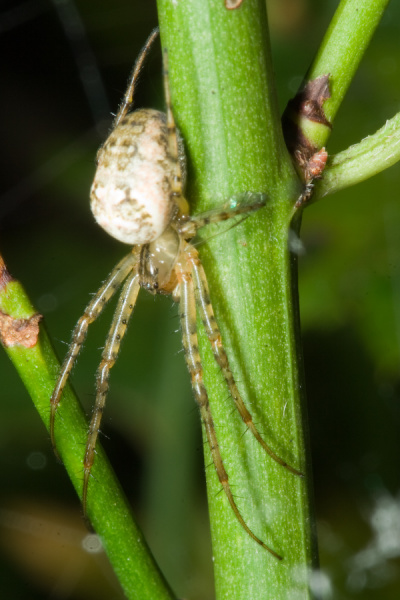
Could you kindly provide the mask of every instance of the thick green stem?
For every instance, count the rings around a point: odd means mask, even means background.
[[[196,212],[223,204],[232,195],[247,191],[268,193],[267,206],[231,230],[213,238],[216,229],[203,235],[214,239],[200,249],[209,280],[211,296],[231,365],[244,399],[267,443],[283,458],[306,474],[301,480],[271,460],[244,427],[230,399],[203,332],[200,339],[206,382],[222,454],[238,506],[250,528],[284,558],[279,563],[244,532],[232,513],[213,468],[206,469],[214,549],[217,599],[299,598],[311,596],[308,573],[316,565],[316,547],[310,503],[310,470],[306,447],[305,416],[297,299],[297,257],[289,253],[289,239],[298,233],[299,222],[292,223],[293,207],[300,189],[282,137],[273,81],[264,0],[244,0],[238,10],[227,11],[222,0],[158,0],[162,40],[169,52],[170,76],[174,113],[184,137],[189,156],[188,199]],[[142,536],[131,519],[126,502],[99,447],[94,468],[87,511],[104,544],[128,598],[168,599],[173,597],[153,561]],[[309,74],[309,80],[330,72],[333,97],[323,105],[329,121],[333,119],[388,0],[342,0]],[[45,423],[48,428],[50,395],[59,367],[44,331],[32,348],[8,343],[7,351],[21,375]],[[72,391],[68,388],[57,415],[57,445],[79,496],[82,490],[82,452],[88,427]],[[8,326],[8,317],[29,320],[34,312],[18,283],[12,280],[1,291],[0,300],[3,322]],[[330,131],[326,128],[314,134],[317,147],[324,145]],[[332,174],[341,175],[345,162],[331,163]],[[206,446],[206,466],[211,464],[210,452]],[[349,157],[357,164],[357,151]]]
[[[239,525],[224,495],[213,467],[206,469],[212,531],[217,599],[285,598],[290,593],[299,598],[309,598],[307,570],[312,567],[315,553],[308,489],[310,478],[305,448],[303,390],[300,362],[295,261],[291,264],[288,240],[293,205],[300,189],[283,141],[275,99],[264,1],[246,0],[238,10],[228,11],[220,0],[174,2],[158,0],[162,44],[168,49],[170,81],[174,113],[184,138],[189,156],[188,199],[197,212],[220,205],[234,194],[246,191],[263,191],[269,195],[267,207],[229,231],[215,237],[200,250],[209,281],[211,297],[231,364],[245,402],[269,445],[286,460],[306,473],[304,480],[294,476],[269,458],[244,426],[232,405],[220,372],[213,359],[208,341],[202,332],[200,343],[205,369],[205,378],[222,454],[240,510],[251,529],[285,559],[279,562],[256,544]],[[206,447],[205,465],[211,465],[210,453]],[[204,233],[205,240],[217,232],[213,229]]]
[[[128,599],[170,600],[174,597],[153,559],[143,536],[133,519],[124,495],[101,448],[98,443],[88,499],[88,514],[94,527],[100,538]],[[45,330],[41,325],[39,338],[35,329],[36,313],[19,281],[10,280],[2,262],[3,266],[1,281],[5,277],[6,285],[0,289],[0,332],[5,349],[26,387],[46,427],[49,428],[50,408],[50,399],[59,369],[59,364]],[[78,495],[82,494],[83,455],[87,434],[87,423],[80,404],[68,385],[57,413],[56,434],[57,448]],[[30,347],[23,344],[28,334]]]

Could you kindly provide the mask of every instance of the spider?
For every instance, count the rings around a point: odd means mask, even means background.
[[[120,287],[122,288],[96,376],[96,399],[90,423],[83,462],[83,484],[82,501],[83,511],[86,516],[91,470],[94,462],[96,444],[109,385],[109,373],[117,358],[121,344],[141,286],[152,294],[170,294],[179,305],[184,351],[194,393],[200,412],[218,478],[236,517],[246,532],[261,546],[278,559],[282,558],[253,533],[242,516],[235,501],[221,455],[206,390],[203,381],[203,373],[198,346],[196,323],[196,305],[199,312],[216,360],[220,367],[231,397],[244,423],[271,458],[296,475],[302,475],[273,452],[262,438],[243,402],[229,364],[211,303],[206,276],[197,251],[190,241],[202,226],[239,216],[243,217],[265,205],[265,194],[247,192],[231,199],[225,207],[194,216],[189,216],[189,206],[183,194],[186,176],[186,162],[182,138],[176,127],[172,111],[168,79],[167,55],[164,51],[164,83],[167,113],[163,113],[152,109],[140,109],[130,113],[137,79],[146,56],[158,33],[156,28],[149,37],[136,62],[123,100],[115,119],[111,133],[97,154],[97,169],[91,191],[91,208],[97,222],[113,237],[134,247],[116,266],[90,302],[74,329],[71,342],[51,398],[50,425],[51,442],[57,455],[54,427],[57,410],[67,381],[85,339],[89,325],[98,317],[107,303]]]

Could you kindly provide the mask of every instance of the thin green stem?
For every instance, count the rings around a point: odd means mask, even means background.
[[[314,60],[307,74],[303,85],[323,76],[329,76],[329,85],[330,97],[323,102],[322,108],[327,121],[332,125],[337,112],[353,79],[362,58],[381,19],[389,0],[341,0]],[[321,122],[316,122],[303,115],[291,116],[296,122],[310,146],[319,149],[326,145],[331,132],[330,127]]]
[[[361,60],[366,50],[388,4],[390,0],[341,0],[322,42],[307,76],[308,82],[324,74],[330,74],[330,85],[331,97],[324,103],[324,109],[328,120],[332,123],[358,68]]]
[[[374,134],[334,156],[329,160],[322,179],[315,184],[315,191],[312,198],[312,203],[323,197],[362,181],[388,168],[400,160],[400,113],[386,122],[384,126]]]
[[[91,491],[88,500],[88,514],[94,527],[100,538],[128,599],[165,600],[172,600],[174,596],[166,583],[153,558],[142,534],[133,519],[128,504],[102,449],[98,443],[92,479],[90,483]],[[32,318],[37,314],[19,281],[11,280],[0,291],[1,331],[5,350],[17,370],[29,393],[47,429],[49,429],[50,407],[50,398],[60,366],[43,325],[37,339],[32,325]],[[87,423],[80,404],[68,385],[57,413],[57,428],[56,433],[57,447],[73,484],[80,498],[82,493],[83,463],[83,455],[87,434]],[[14,322],[17,333],[26,330],[32,338],[32,347],[22,346],[23,338],[16,342],[11,332]],[[3,275],[7,273],[3,268]]]
[[[232,195],[247,191],[263,191],[269,196],[267,207],[229,231],[215,237],[200,249],[209,282],[211,298],[231,365],[245,402],[268,444],[289,463],[308,474],[302,480],[272,461],[245,428],[230,399],[204,333],[199,338],[210,402],[222,455],[239,508],[251,529],[284,558],[280,563],[259,547],[239,525],[222,491],[206,446],[205,457],[213,546],[217,598],[254,599],[258,598],[309,597],[308,570],[314,565],[315,549],[308,491],[310,479],[305,445],[303,395],[298,326],[295,258],[290,256],[288,240],[293,205],[299,192],[299,184],[283,142],[273,83],[265,5],[262,0],[246,0],[238,10],[228,11],[220,0],[188,0],[176,3],[158,0],[162,44],[168,49],[171,92],[174,113],[186,144],[189,160],[187,198],[197,212],[222,205]],[[215,233],[215,229],[204,233],[205,239]]]
[[[284,559],[280,563],[255,543],[235,519],[213,468],[206,468],[214,551],[217,599],[310,598],[309,570],[316,566],[316,545],[310,499],[311,481],[307,442],[297,297],[297,258],[289,252],[290,228],[298,234],[299,222],[292,223],[293,207],[301,188],[283,140],[276,100],[264,0],[245,0],[238,10],[227,11],[222,0],[186,0],[182,2],[158,0],[163,45],[168,48],[173,109],[184,138],[189,155],[188,197],[194,210],[198,212],[222,205],[229,197],[247,191],[267,193],[267,207],[200,248],[209,281],[211,297],[234,375],[244,400],[269,447],[306,475],[301,480],[270,459],[245,428],[233,406],[203,331],[200,341],[207,387],[221,451],[236,501],[249,527]],[[129,599],[166,599],[174,597],[157,568],[102,451],[98,447],[87,510]],[[342,0],[308,75],[308,81],[329,73],[332,97],[323,104],[329,122],[333,120],[388,0]],[[59,366],[43,327],[37,340],[30,348],[4,337],[7,352],[24,381],[45,424],[49,426],[49,400]],[[370,157],[370,173],[385,161],[373,154],[384,149],[387,164],[397,152],[398,123],[393,120],[393,130],[383,129],[369,139],[332,159],[324,181],[315,186],[319,197],[362,177],[361,158]],[[82,460],[88,424],[71,390],[68,386],[57,414],[57,445],[79,497],[82,492]],[[1,321],[7,328],[12,320],[21,319],[28,324],[35,312],[18,281],[6,281],[0,292]],[[308,130],[317,148],[325,144],[330,132],[327,125]],[[205,465],[212,463],[209,449],[205,448]]]

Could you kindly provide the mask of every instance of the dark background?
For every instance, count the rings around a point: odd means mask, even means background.
[[[320,202],[305,211],[302,234],[305,250],[300,266],[300,295],[317,515],[325,598],[397,599],[400,595],[400,411],[399,407],[400,281],[400,169],[396,166],[369,181]],[[130,69],[149,32],[157,24],[155,3],[138,0],[55,2],[49,0],[5,1],[0,2],[0,132],[0,248],[10,272],[22,282],[45,321],[59,356],[63,356],[73,327],[89,298],[126,249],[95,226],[88,203],[96,150],[106,134],[123,93]],[[157,558],[178,595],[195,600],[213,598],[212,567],[199,421],[182,356],[176,309],[169,298],[153,298],[142,292],[113,377],[103,427],[103,442]],[[102,553],[83,551],[86,533],[80,517],[80,503],[63,469],[53,456],[48,435],[5,354],[0,358],[0,596],[6,598],[106,599],[123,597]],[[328,151],[334,153],[374,132],[399,110],[400,91],[399,4],[391,3],[336,120]],[[282,109],[298,87],[338,3],[332,0],[269,0],[275,70]],[[74,374],[74,385],[87,409],[93,401],[94,375],[111,314],[109,310],[91,332]],[[137,106],[163,107],[160,56],[158,48],[146,64],[136,96]]]

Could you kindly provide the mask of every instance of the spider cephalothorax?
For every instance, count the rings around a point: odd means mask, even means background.
[[[207,394],[203,381],[203,372],[197,339],[196,306],[232,399],[246,426],[271,457],[294,474],[302,475],[273,452],[262,438],[243,402],[229,364],[211,303],[206,276],[197,251],[190,241],[201,227],[255,211],[266,203],[265,194],[246,192],[231,198],[226,206],[198,216],[189,216],[184,191],[186,164],[182,139],[176,128],[170,102],[166,52],[164,56],[164,78],[167,113],[144,109],[128,113],[132,105],[135,84],[146,54],[159,31],[155,30],[150,36],[136,63],[128,88],[109,137],[99,151],[97,159],[98,165],[91,192],[91,208],[98,223],[114,237],[134,247],[117,265],[91,301],[75,327],[71,343],[51,399],[50,428],[52,443],[56,451],[55,420],[56,412],[66,383],[86,335],[88,327],[99,315],[106,304],[118,289],[122,288],[96,377],[96,399],[90,424],[83,464],[84,476],[82,498],[83,509],[86,515],[90,476],[95,457],[95,449],[103,410],[108,390],[109,373],[117,358],[121,341],[134,308],[140,286],[150,292],[171,294],[179,303],[184,351],[193,387],[218,477],[233,510],[242,527],[254,540],[277,558],[282,558],[251,531],[243,518],[235,502],[220,452]]]

